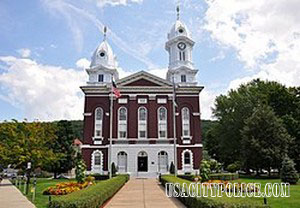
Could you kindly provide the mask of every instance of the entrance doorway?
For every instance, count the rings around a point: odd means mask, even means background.
[[[148,170],[148,157],[146,152],[142,151],[143,152],[139,152],[138,157],[138,163],[137,168],[138,166],[138,172],[147,172]]]
[[[168,156],[167,152],[163,151],[161,151],[160,153],[159,151],[158,158],[158,170],[160,173],[164,173],[168,171]]]

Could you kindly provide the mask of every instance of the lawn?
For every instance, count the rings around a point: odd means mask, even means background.
[[[36,194],[35,201],[33,202],[37,208],[46,208],[49,201],[49,196],[45,195],[42,194],[43,190],[45,190],[47,187],[52,186],[58,183],[69,181],[73,181],[72,180],[64,179],[46,179],[42,178],[44,179],[38,179],[37,181]],[[29,194],[26,195],[27,198],[31,201],[32,201],[32,194],[29,190]],[[20,191],[24,194],[24,187],[22,184]],[[53,200],[53,198],[56,196],[51,196]],[[30,187],[31,189],[31,186]]]
[[[299,208],[300,206],[300,183],[299,181],[297,185],[291,185],[290,188],[290,197],[273,197],[267,198],[267,203],[273,208]],[[222,202],[228,202],[237,203],[244,204],[242,203],[250,204],[263,205],[264,201],[264,198],[248,197],[243,198],[239,197],[227,197],[224,193],[223,197],[211,197],[211,199]],[[236,182],[243,183],[241,182],[248,183],[260,183],[261,185],[261,189],[263,190],[265,186],[266,183],[278,183],[282,182],[278,179],[250,179],[244,178],[242,179],[235,180],[233,181],[229,181],[233,183]],[[184,181],[185,183],[189,183],[191,182],[180,178],[178,178],[174,180],[174,176],[166,176],[168,181],[173,183],[176,182],[182,183]]]
[[[291,185],[290,188],[290,197],[273,197],[267,198],[268,204],[273,208],[299,208],[300,206],[300,183],[299,181],[297,185]],[[278,179],[248,179],[244,178],[246,179],[240,179],[233,182],[237,182],[254,183],[261,183],[261,187],[263,188],[264,187],[266,183],[278,183],[282,182]],[[263,198],[257,198],[251,197],[253,198],[246,198],[247,201],[251,201],[249,200],[263,203]],[[239,199],[234,198],[230,198],[226,197],[226,200],[231,200],[229,201],[236,200],[242,200],[244,199],[238,198]]]

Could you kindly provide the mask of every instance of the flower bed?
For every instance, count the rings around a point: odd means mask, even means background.
[[[94,182],[92,182],[96,179],[90,176],[86,178],[84,183],[72,182],[67,182],[59,183],[54,186],[49,187],[43,191],[43,195],[64,195],[69,194],[73,192],[81,190],[89,186],[94,184]]]
[[[61,183],[57,184],[54,186],[49,187],[43,191],[43,195],[65,195],[73,192],[78,191],[87,187],[88,185],[89,187],[89,182],[80,183],[72,182],[63,182],[65,183]]]

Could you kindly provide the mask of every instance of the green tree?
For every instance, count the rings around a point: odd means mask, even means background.
[[[294,159],[297,164],[300,163],[300,134],[300,88],[288,88],[276,82],[262,81],[258,79],[252,81],[247,84],[241,85],[238,89],[229,91],[227,95],[221,95],[216,98],[215,103],[215,107],[213,110],[213,116],[217,119],[217,123],[213,125],[206,131],[204,143],[204,147],[208,152],[212,158],[216,159],[221,162],[227,167],[228,165],[238,161],[242,162],[244,158],[243,149],[241,148],[242,140],[241,129],[243,129],[245,124],[245,120],[250,117],[258,106],[266,105],[271,107],[277,117],[281,119],[287,130],[290,135],[296,139],[293,142],[289,147],[289,154]],[[241,164],[245,165],[247,170],[247,164]]]
[[[48,163],[57,159],[56,156],[52,150],[48,148],[51,143],[56,139],[55,129],[52,123],[32,122],[30,123],[26,121],[20,122],[14,120],[11,122],[6,121],[0,124],[0,157],[1,163],[5,166],[12,164],[16,168],[26,169],[27,163],[31,161],[32,168],[41,167],[46,163]]]
[[[83,159],[82,160],[82,156],[80,152],[78,152],[75,159],[75,171],[76,179],[78,183],[83,183],[85,179],[86,165]]]
[[[281,174],[281,178],[282,182],[287,182],[291,184],[296,184],[299,179],[298,173],[297,172],[294,166],[295,166],[295,163],[286,155],[282,163]]]
[[[74,136],[72,124],[70,121],[62,120],[56,123],[55,122],[56,130],[56,138],[52,144],[51,143],[50,147],[56,155],[58,159],[47,164],[46,168],[49,172],[53,172],[54,174],[54,178],[56,178],[58,174],[60,174],[66,172],[70,170],[74,167],[74,163],[75,151],[72,145],[72,144],[74,140]]]
[[[270,171],[271,167],[279,169],[282,161],[282,159],[287,152],[288,146],[292,141],[291,137],[286,130],[282,120],[277,117],[271,107],[264,105],[256,107],[253,113],[249,118],[245,120],[245,124],[241,132],[242,139],[241,143],[243,152],[242,153],[244,160],[244,164],[246,167],[256,169],[257,171],[261,169],[266,169]]]

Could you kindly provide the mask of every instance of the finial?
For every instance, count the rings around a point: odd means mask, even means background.
[[[176,9],[177,13],[177,20],[179,20],[180,11],[179,4]]]
[[[104,27],[104,31],[103,29],[104,37],[104,42],[106,39],[107,27],[105,25]]]

